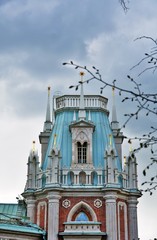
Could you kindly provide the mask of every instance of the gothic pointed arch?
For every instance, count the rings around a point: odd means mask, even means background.
[[[70,222],[76,219],[72,217],[75,216],[76,213],[76,217],[78,215],[79,211],[79,209],[81,213],[83,208],[85,211],[84,210],[85,214],[87,211],[91,217],[91,222],[92,221],[97,222],[97,217],[93,209],[86,203],[82,201],[78,203],[77,203],[70,211],[67,218],[67,222]],[[90,217],[88,217],[89,218],[90,220]]]

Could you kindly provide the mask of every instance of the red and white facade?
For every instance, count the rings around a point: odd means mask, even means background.
[[[46,119],[44,126],[44,131],[39,135],[42,148],[42,165],[39,167],[39,159],[36,151],[32,150],[29,156],[27,182],[23,195],[27,204],[27,214],[31,221],[38,225],[46,231],[48,240],[81,240],[91,239],[98,240],[138,240],[137,206],[138,199],[141,195],[137,185],[137,165],[135,155],[130,151],[123,167],[121,154],[121,147],[123,140],[123,133],[117,135],[118,127],[118,123],[116,119],[115,106],[113,108],[113,113],[114,117],[110,126],[108,118],[108,112],[106,108],[107,103],[107,99],[100,96],[84,96],[82,88],[80,97],[81,109],[79,106],[79,96],[73,96],[74,101],[68,102],[67,98],[72,100],[72,96],[55,97],[55,112],[50,115],[50,95],[48,95],[48,103]],[[51,120],[51,115],[55,115],[55,119]],[[94,99],[93,106],[89,99]],[[83,159],[81,160],[81,153]]]

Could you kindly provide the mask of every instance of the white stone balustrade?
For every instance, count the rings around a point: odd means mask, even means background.
[[[80,96],[78,95],[63,95],[65,96],[60,96],[56,98],[55,97],[56,102],[55,107],[56,105],[56,110],[64,108],[79,108],[80,104]],[[84,99],[84,104],[85,108],[100,108],[106,110],[107,106],[107,99],[105,97],[97,96],[86,96],[85,94]]]

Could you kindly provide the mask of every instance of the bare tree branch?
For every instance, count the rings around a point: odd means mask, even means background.
[[[139,76],[143,74],[145,72],[151,70],[152,70],[154,74],[157,69],[157,40],[153,39],[152,37],[146,36],[143,36],[136,38],[135,41],[138,40],[145,39],[150,40],[156,45],[152,47],[150,51],[150,53],[145,53],[145,57],[144,57],[135,65],[131,68],[131,70],[139,66],[143,63],[149,64],[150,65],[149,67],[145,67],[144,70],[143,70],[137,75]]]
[[[135,111],[131,113],[124,114],[126,120],[123,124],[118,133],[133,119],[139,120],[139,114],[143,111],[145,111],[145,117],[152,113],[155,117],[157,114],[157,93],[147,92],[142,91],[142,85],[128,75],[127,77],[132,84],[132,88],[125,88],[119,85],[115,79],[111,84],[103,79],[99,69],[94,66],[91,69],[87,67],[76,64],[72,61],[63,63],[63,65],[69,65],[73,68],[82,70],[87,72],[87,79],[84,80],[83,84],[85,84],[95,80],[101,83],[100,92],[102,94],[104,89],[107,87],[113,88],[118,90],[120,97],[122,97],[122,102],[135,102]],[[147,172],[150,168],[150,166],[154,165],[157,161],[157,128],[151,125],[151,131],[148,133],[144,133],[143,136],[138,137],[136,136],[133,138],[126,137],[129,141],[134,140],[138,141],[139,145],[133,152],[136,153],[144,149],[149,149],[150,153],[152,157],[150,159],[151,161],[143,171],[143,175],[146,176]],[[145,182],[144,181],[143,185],[150,185],[142,191],[149,192],[152,196],[152,191],[156,189],[157,185],[157,176],[151,178],[151,181]],[[156,48],[154,52],[149,54],[136,65],[133,67],[139,66],[142,61],[151,57],[150,62],[154,61],[156,54]],[[82,83],[78,82],[78,83],[69,87],[70,88],[75,88],[76,91]],[[146,68],[143,72],[148,70],[152,68],[153,66]],[[152,40],[150,37],[146,38]],[[140,38],[145,38],[144,36]],[[155,43],[157,41],[152,41]],[[151,60],[152,58],[153,56],[153,60]],[[156,69],[156,65],[155,67],[154,69]]]
[[[129,2],[129,0],[125,1],[126,0],[119,0],[120,3],[125,13],[129,10],[128,6]]]

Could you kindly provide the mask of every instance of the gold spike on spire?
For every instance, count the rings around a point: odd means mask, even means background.
[[[32,144],[32,151],[35,152],[35,141],[33,141]]]
[[[83,83],[83,77],[85,73],[84,72],[80,72],[81,81],[78,82],[81,84],[80,88],[81,86],[80,99],[79,114],[79,119],[84,119],[85,121],[86,115],[84,103],[84,98]]]
[[[85,74],[82,70],[80,73],[81,78],[81,82],[83,82],[83,77]]]
[[[54,144],[53,142],[54,148],[56,146],[57,134],[54,134]]]
[[[48,86],[48,96],[50,96],[50,92],[51,88],[52,87]]]
[[[113,135],[109,134],[109,144],[111,147],[112,143],[112,136]]]
[[[115,87],[113,85],[112,90],[112,95],[114,98],[115,92]]]
[[[132,147],[132,142],[130,138],[128,142],[129,144],[129,152],[132,152],[133,148]]]
[[[124,156],[124,167],[126,164],[126,156]]]

